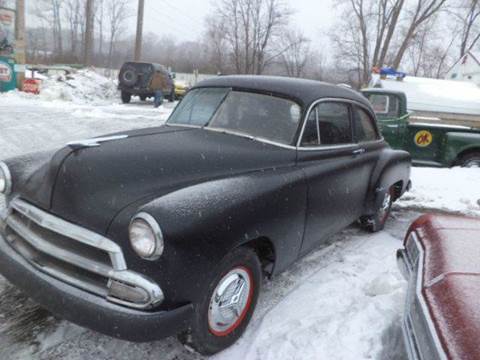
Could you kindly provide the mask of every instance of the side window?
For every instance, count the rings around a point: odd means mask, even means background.
[[[333,102],[325,102],[317,105],[310,114],[306,124],[302,141],[302,146],[310,147],[317,146],[339,145],[352,143],[352,131],[350,113],[350,107],[347,103]]]
[[[305,125],[302,142],[301,146],[306,147],[317,147],[321,145],[320,140],[318,122],[318,108],[316,107],[310,114]]]
[[[378,140],[379,138],[373,118],[363,109],[355,106],[355,130],[356,138],[358,142],[365,142]]]

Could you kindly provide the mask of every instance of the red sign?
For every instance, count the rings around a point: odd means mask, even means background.
[[[23,83],[22,90],[23,92],[30,93],[38,95],[40,92],[41,81],[40,80],[30,79],[25,79]]]

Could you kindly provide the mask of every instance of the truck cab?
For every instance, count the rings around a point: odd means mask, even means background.
[[[370,101],[377,116],[379,127],[385,139],[392,148],[406,150],[411,154],[414,165],[437,167],[450,167],[454,166],[473,167],[480,167],[480,129],[469,126],[447,124],[438,117],[416,116],[408,111],[407,97],[404,92],[373,88],[361,91]]]

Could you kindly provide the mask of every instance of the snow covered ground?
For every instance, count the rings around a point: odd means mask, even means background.
[[[414,190],[395,206],[393,216],[383,233],[371,235],[354,226],[333,237],[330,241],[273,280],[266,282],[257,310],[245,335],[234,347],[214,357],[213,360],[350,359],[405,359],[400,327],[406,284],[396,267],[395,254],[411,221],[424,212],[435,210],[480,216],[480,169],[425,169],[415,168],[412,175]],[[70,141],[111,132],[161,124],[174,107],[167,103],[163,109],[155,109],[149,104],[137,103],[122,105],[113,97],[100,103],[93,103],[86,97],[79,97],[74,101],[54,100],[16,94],[0,95],[0,158],[58,147]],[[191,353],[172,338],[148,344],[133,344],[104,336],[55,318],[37,306],[0,277],[0,359],[160,359],[164,360],[201,359],[199,355]]]

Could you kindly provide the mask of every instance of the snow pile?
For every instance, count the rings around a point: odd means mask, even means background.
[[[436,210],[459,213],[475,216],[480,216],[480,169],[473,169],[457,168],[447,169],[425,168],[412,168],[412,177],[413,186],[412,191],[404,195],[397,204],[403,208],[423,210]]]
[[[119,97],[116,82],[101,75],[90,69],[78,71],[68,75],[63,74],[61,75],[49,76],[42,83],[40,98],[44,100],[61,100],[70,101],[78,104],[87,103],[100,103],[114,100],[117,101]]]
[[[401,315],[404,307],[405,283],[396,267],[395,252],[402,245],[400,241],[386,233],[368,235],[348,230],[348,238],[312,254],[302,261],[307,274],[297,274],[295,269],[281,276],[274,286],[282,286],[278,283],[290,278],[296,285],[274,306],[268,306],[267,310],[261,302],[257,313],[245,335],[238,344],[215,357],[214,360],[271,360],[284,359],[297,360],[336,359],[341,360],[378,359],[385,358],[382,354],[385,350],[382,338],[393,334],[400,336]],[[387,351],[404,351],[398,344],[399,349],[390,349]]]
[[[14,91],[0,95],[0,100],[5,99],[11,100],[16,99],[38,100],[50,102],[55,101],[67,101],[78,105],[87,104],[98,105],[115,102],[119,102],[120,96],[117,87],[117,82],[98,73],[93,69],[83,69],[85,70],[72,71],[69,75],[62,71],[55,71],[55,73],[41,74],[35,73],[35,78],[41,80],[41,90],[40,95],[36,95],[25,93],[18,91]],[[31,71],[27,75],[31,75]]]

